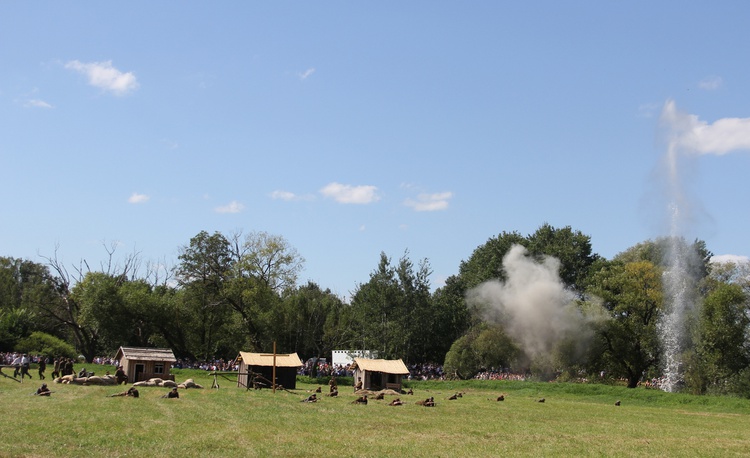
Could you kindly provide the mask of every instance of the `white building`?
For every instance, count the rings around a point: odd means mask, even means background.
[[[369,350],[332,350],[332,359],[331,364],[335,366],[338,365],[345,366],[353,363],[355,358],[377,359],[377,352]]]

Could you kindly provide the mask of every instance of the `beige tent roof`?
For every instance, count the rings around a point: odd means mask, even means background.
[[[354,365],[362,370],[367,371],[382,372],[392,374],[409,375],[409,371],[401,359],[395,360],[373,359],[355,358]]]
[[[261,353],[240,352],[240,356],[247,366],[273,366],[273,354]],[[296,352],[291,354],[276,354],[276,367],[300,367],[303,365]]]
[[[176,359],[171,349],[150,348],[132,347],[120,347],[114,359],[119,360],[123,357],[129,360],[157,361],[161,361],[175,363]]]

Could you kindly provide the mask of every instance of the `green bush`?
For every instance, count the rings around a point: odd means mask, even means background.
[[[17,349],[28,354],[37,354],[44,355],[48,357],[56,357],[61,356],[71,358],[76,358],[75,347],[56,337],[42,332],[34,332],[29,336],[18,341]]]

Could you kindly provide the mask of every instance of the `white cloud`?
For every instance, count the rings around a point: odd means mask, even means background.
[[[242,211],[245,207],[243,204],[236,201],[233,201],[228,204],[224,206],[215,207],[215,211],[218,213],[238,213]]]
[[[678,111],[673,100],[669,100],[665,105],[662,111],[661,119],[668,127],[671,135],[670,146],[682,151],[700,154],[713,154],[720,155],[739,150],[750,150],[750,118],[723,118],[716,121],[712,124],[699,120],[697,116]]]
[[[722,77],[716,76],[710,76],[700,81],[698,85],[700,89],[709,90],[715,90],[719,88],[723,83]]]
[[[276,190],[271,193],[271,198],[275,200],[281,200],[290,201],[295,200],[296,197],[294,193],[286,191]]]
[[[380,197],[377,193],[377,187],[369,185],[353,186],[333,182],[321,189],[320,193],[327,197],[332,198],[339,203],[352,204],[368,204],[380,200]]]
[[[134,74],[131,72],[124,73],[112,66],[112,61],[101,62],[83,63],[77,60],[73,60],[65,64],[65,68],[76,71],[87,76],[89,84],[117,95],[123,95],[138,88],[139,85]]]
[[[310,76],[316,71],[315,68],[310,68],[308,69],[302,73],[299,74],[299,78],[302,80],[304,80],[308,78]]]
[[[658,112],[660,108],[658,104],[651,103],[647,103],[639,106],[638,111],[638,116],[644,118],[652,118]]]
[[[26,107],[44,108],[49,109],[54,107],[50,104],[42,100],[36,99],[30,99],[23,105]]]
[[[416,200],[412,199],[406,199],[403,204],[412,208],[416,211],[438,211],[447,209],[449,205],[449,201],[452,197],[452,192],[443,192],[441,193],[435,193],[431,194],[423,193],[418,195]]]
[[[176,141],[164,138],[160,142],[167,147],[169,149],[170,149],[174,150],[179,148],[179,143]]]
[[[307,195],[298,195],[288,191],[278,190],[274,190],[270,195],[271,198],[275,200],[293,201],[308,200],[313,200],[315,196]]]
[[[744,264],[750,264],[750,259],[748,256],[736,255],[726,254],[728,255],[716,255],[711,257],[711,263],[721,264],[728,263],[737,264],[735,265]]]
[[[150,196],[144,194],[134,193],[128,198],[128,202],[132,204],[138,204],[147,202],[150,198]]]

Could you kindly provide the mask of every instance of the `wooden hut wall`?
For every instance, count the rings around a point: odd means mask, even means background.
[[[400,391],[402,384],[402,376],[398,374],[391,374],[383,372],[373,371],[368,371],[359,369],[355,371],[354,377],[355,385],[358,377],[362,377],[363,387],[365,389],[371,390],[392,389],[398,391]]]
[[[131,383],[148,380],[152,378],[160,378],[164,380],[174,380],[174,375],[170,374],[171,364],[165,361],[135,360],[130,360],[123,357],[121,363],[128,377],[128,382]],[[157,365],[161,366],[161,371],[157,373],[156,369]],[[137,371],[139,365],[143,370]]]
[[[276,383],[287,389],[296,389],[296,368],[282,367],[276,367]],[[250,366],[250,370],[253,372],[259,373],[268,380],[272,380],[273,374],[273,366]]]

